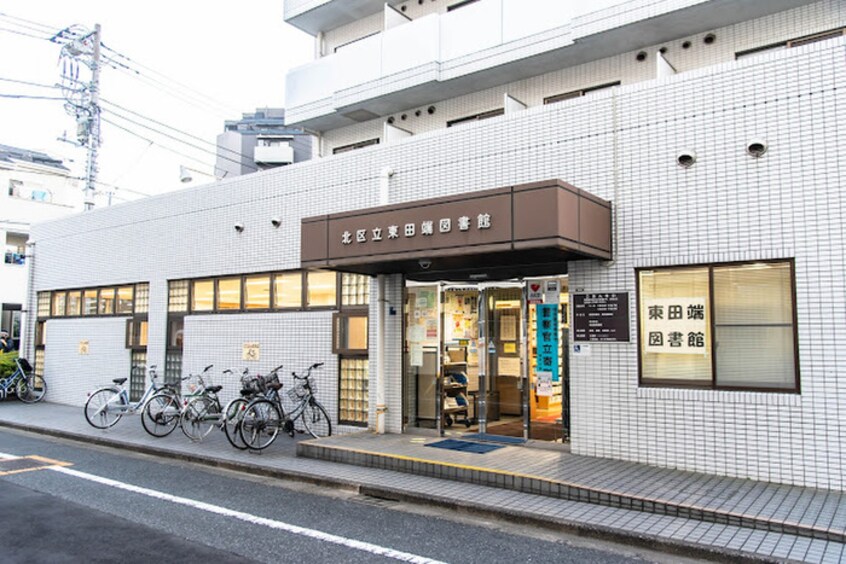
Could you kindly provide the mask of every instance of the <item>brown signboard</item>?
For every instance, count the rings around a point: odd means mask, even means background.
[[[571,303],[573,340],[577,342],[630,342],[629,307],[628,292],[615,293],[573,294]]]
[[[578,258],[611,258],[610,204],[560,180],[482,191],[305,219],[302,223],[301,262],[305,268],[327,268],[372,274],[398,272],[447,272],[465,269],[501,268],[509,265],[557,263],[557,271],[561,272],[561,262]]]

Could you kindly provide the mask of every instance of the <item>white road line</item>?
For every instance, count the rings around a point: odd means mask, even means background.
[[[406,562],[425,564],[444,564],[438,561],[417,555],[399,551],[373,544],[281,522],[234,510],[129,484],[64,467],[53,466],[48,469],[65,474],[127,491],[186,506],[228,517],[307,537]]]
[[[0,459],[16,459],[21,458],[20,456],[4,453],[0,453]]]

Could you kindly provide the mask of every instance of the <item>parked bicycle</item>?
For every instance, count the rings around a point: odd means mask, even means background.
[[[241,387],[240,396],[230,401],[223,411],[223,421],[222,426],[230,443],[236,448],[243,450],[249,448],[242,438],[241,429],[243,418],[247,408],[253,400],[267,395],[279,382],[278,373],[284,367],[280,365],[264,376],[260,375],[250,375],[246,368],[241,378]]]
[[[46,393],[47,386],[43,376],[34,373],[34,370],[30,363],[24,358],[15,358],[16,368],[14,372],[0,381],[0,399],[5,399],[11,394],[13,390],[18,399],[26,403],[34,403],[42,400]]]
[[[213,386],[207,386],[203,376],[212,366],[208,366],[197,378],[197,387],[191,391],[191,397],[185,400],[179,421],[182,432],[192,441],[199,442],[209,434],[213,428],[220,425],[223,421],[221,404],[217,393],[224,387],[219,385]],[[223,374],[232,374],[231,369],[223,370]]]
[[[86,421],[95,428],[106,429],[115,425],[126,414],[142,413],[142,425],[147,432],[154,436],[161,436],[154,433],[154,422],[143,416],[144,408],[152,397],[158,392],[167,390],[176,400],[176,405],[179,405],[179,392],[175,385],[164,383],[157,382],[156,365],[151,365],[148,370],[150,382],[139,400],[135,402],[130,401],[128,389],[124,385],[128,378],[118,378],[112,380],[113,384],[101,387],[90,393],[85,405],[84,410]]]
[[[165,437],[175,430],[180,422],[182,413],[189,397],[202,395],[206,387],[203,375],[207,374],[214,365],[207,365],[199,375],[191,375],[181,378],[180,382],[194,378],[198,379],[196,384],[189,386],[190,390],[187,399],[181,396],[181,387],[166,387],[152,395],[149,400],[144,406],[141,414],[142,422],[147,432],[156,437]]]
[[[316,384],[311,374],[313,370],[323,366],[323,363],[316,363],[309,367],[302,377],[292,372],[294,383],[287,396],[295,403],[293,407],[286,415],[279,392],[283,385],[277,380],[268,384],[269,389],[265,397],[254,399],[246,408],[240,427],[241,439],[251,450],[263,450],[273,443],[282,429],[292,437],[298,432],[305,432],[316,438],[331,436],[331,421],[327,412],[315,397],[317,390]]]

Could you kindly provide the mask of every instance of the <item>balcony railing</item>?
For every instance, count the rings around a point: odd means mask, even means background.
[[[429,64],[449,61],[563,26],[576,17],[620,0],[598,0],[592,3],[562,2],[558,0],[482,0],[462,8],[443,14],[432,14],[392,28],[342,47],[335,53],[289,71],[286,80],[286,99],[288,107],[304,106],[331,97],[334,93]]]
[[[254,148],[254,159],[256,163],[271,164],[289,164],[294,162],[294,148],[287,144],[276,144],[278,145],[263,146],[259,145]]]

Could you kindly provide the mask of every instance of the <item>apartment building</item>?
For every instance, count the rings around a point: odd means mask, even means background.
[[[28,268],[27,243],[32,223],[58,218],[81,209],[83,191],[61,160],[40,152],[0,144],[0,241],[3,245],[4,259],[0,269],[0,329],[8,330],[16,346],[20,343],[27,292]]]
[[[310,135],[297,128],[286,127],[284,119],[284,108],[259,108],[255,112],[242,114],[240,120],[226,120],[223,132],[216,137],[217,150],[215,170],[215,177],[221,179],[299,162],[310,159],[312,155],[312,140]]]
[[[316,134],[318,159],[204,186],[202,199],[191,189],[45,224],[33,230],[36,261],[27,347],[50,381],[50,400],[79,406],[103,374],[129,375],[134,364],[163,364],[172,378],[209,365],[262,372],[281,364],[294,371],[324,361],[316,383],[337,432],[470,434],[515,443],[544,442],[582,454],[754,479],[844,490],[843,371],[838,361],[846,322],[841,178],[843,143],[837,127],[844,110],[846,0],[636,0],[578,5],[550,0],[413,0],[404,2],[289,0],[284,5],[286,21],[315,36],[316,59],[287,74],[286,124]],[[226,396],[238,394],[237,378],[217,376]]]

